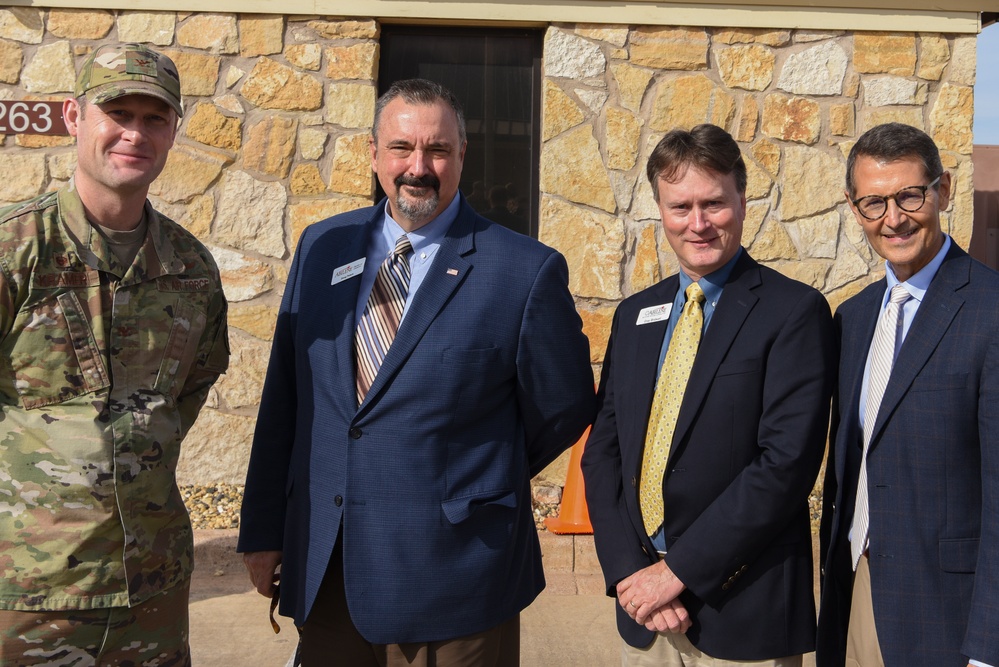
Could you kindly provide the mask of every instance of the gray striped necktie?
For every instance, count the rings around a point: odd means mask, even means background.
[[[871,349],[871,356],[863,429],[863,449],[857,489],[851,541],[852,563],[855,571],[863,553],[867,548],[869,533],[869,514],[867,468],[866,461],[875,424],[887,384],[890,377],[895,357],[896,339],[902,320],[900,316],[903,303],[910,298],[910,294],[902,284],[896,284],[892,289],[889,302],[878,323]]]
[[[365,308],[355,333],[356,386],[358,405],[363,401],[393,341],[401,321],[409,288],[411,273],[407,255],[413,251],[411,243],[406,235],[402,235],[397,240],[394,250],[380,265]]]

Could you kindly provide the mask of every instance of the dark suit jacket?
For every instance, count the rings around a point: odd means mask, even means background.
[[[898,355],[881,405],[868,455],[872,596],[880,646],[886,666],[965,666],[969,657],[999,666],[999,275],[976,262],[954,243],[926,293]],[[839,387],[834,402],[833,431],[824,491],[822,542],[825,566],[819,626],[818,664],[830,667],[843,665],[853,579],[848,535],[852,524],[863,434],[858,409],[864,369],[886,285],[882,279],[842,305],[835,316],[842,340]]]
[[[736,263],[699,348],[678,419],[664,481],[665,526],[668,554],[665,561],[688,589],[680,597],[694,621],[686,636],[707,655],[733,660],[763,660],[807,652],[813,649],[815,623],[808,497],[823,457],[835,354],[829,305],[819,292],[759,265],[745,251]],[[610,596],[619,581],[658,560],[642,524],[637,488],[659,354],[667,322],[635,325],[641,308],[673,302],[680,280],[675,275],[622,302],[615,315],[598,393],[599,412],[583,454],[583,473],[598,554]],[[649,644],[655,636],[618,609],[618,628],[625,641],[638,648]]]
[[[374,223],[385,203],[340,215],[308,227],[300,241],[281,306],[252,449],[242,514],[239,551],[283,550],[281,611],[301,625],[310,612],[337,538],[342,537],[347,600],[353,622],[364,637],[372,643],[428,642],[463,636],[494,627],[526,607],[545,586],[528,481],[579,436],[595,412],[588,346],[567,287],[567,267],[560,253],[482,218],[463,202],[362,405],[356,405],[353,341],[359,277],[331,285],[333,270],[365,256]]]

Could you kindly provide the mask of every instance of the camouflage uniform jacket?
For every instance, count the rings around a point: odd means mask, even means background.
[[[0,608],[12,610],[89,609],[135,605],[191,576],[193,552],[191,524],[174,478],[181,442],[205,401],[210,388],[228,364],[226,305],[217,268],[208,250],[180,226],[145,205],[148,233],[131,266],[123,267],[85,217],[83,205],[71,182],[66,188],[0,211],[0,592]]]

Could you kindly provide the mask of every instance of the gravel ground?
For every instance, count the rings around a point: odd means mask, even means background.
[[[239,528],[239,515],[243,494],[243,485],[218,484],[211,486],[182,486],[180,489],[195,529],[212,529]],[[539,531],[545,531],[544,519],[551,516],[557,516],[559,511],[559,499],[561,490],[557,487],[535,487],[532,492],[535,523]],[[809,497],[812,531],[817,533],[821,508],[821,490],[817,487]]]

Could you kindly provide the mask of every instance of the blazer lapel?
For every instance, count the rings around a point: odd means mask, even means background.
[[[386,387],[412,353],[446,302],[465,280],[473,264],[464,256],[474,252],[474,234],[477,215],[463,201],[458,216],[444,237],[432,263],[405,315],[395,338],[359,410],[370,404]]]
[[[670,459],[674,458],[681,442],[693,423],[695,417],[713,381],[719,366],[727,354],[737,335],[752,309],[758,301],[758,297],[752,292],[761,282],[759,266],[744,250],[726,284],[709,326],[700,344],[684,396],[673,437]]]
[[[875,447],[886,422],[936,348],[965,301],[956,294],[956,290],[969,282],[970,258],[954,244],[930,285],[912,323],[895,362],[879,411],[872,436],[871,448]]]
[[[356,306],[361,280],[359,276],[338,285],[342,289],[337,300],[331,300],[337,305],[330,311],[331,331],[341,331],[335,342],[336,356],[336,382],[340,383],[341,389],[334,395],[344,397],[348,404],[345,413],[352,413],[356,408],[356,393],[354,343],[357,316]],[[339,267],[365,257],[373,229],[373,222],[384,208],[384,201],[373,208],[373,217],[360,226],[360,233],[352,235],[350,244],[345,246],[332,263],[333,267]]]

